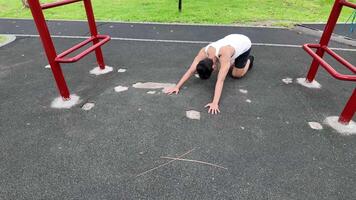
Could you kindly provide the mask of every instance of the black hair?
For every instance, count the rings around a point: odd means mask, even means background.
[[[210,78],[211,75],[213,71],[213,60],[209,58],[204,58],[206,59],[201,60],[198,64],[196,68],[196,69],[198,73],[200,78],[202,79],[206,79]]]

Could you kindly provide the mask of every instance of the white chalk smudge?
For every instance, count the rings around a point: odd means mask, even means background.
[[[88,102],[89,103],[85,103],[82,107],[83,110],[88,111],[92,109],[95,105],[96,104],[92,103]]]
[[[348,136],[346,135],[352,135],[356,134],[356,123],[354,121],[350,121],[348,125],[345,125],[338,122],[339,118],[338,116],[330,116],[332,117],[327,117],[324,122],[325,123],[328,125],[333,128],[342,135]]]
[[[243,89],[239,89],[240,92],[244,94],[247,94],[249,92],[247,90]]]
[[[308,122],[309,125],[312,129],[317,130],[322,130],[323,128],[321,124],[317,122]]]
[[[137,83],[136,83],[132,85],[134,88],[143,89],[164,89],[161,91],[165,92],[167,89],[175,86],[175,84],[167,83],[148,82],[144,83],[139,82]]]
[[[46,69],[50,69],[51,67],[49,64],[45,66]]]
[[[96,67],[90,71],[90,74],[97,75],[98,75],[106,74],[113,71],[113,68],[109,66],[105,66],[104,70],[103,68],[102,70],[99,66],[97,67]]]
[[[281,80],[286,84],[288,84],[293,83],[293,79],[288,77]]]
[[[128,90],[128,87],[122,86],[118,86],[114,88],[115,92],[119,92],[117,93],[122,92]]]
[[[126,69],[120,68],[119,70],[118,68],[118,73],[123,73],[127,71]]]
[[[0,36],[6,37],[5,38],[5,42],[4,40],[1,44],[0,42],[0,47],[2,47],[16,40],[16,36],[14,35],[4,35],[0,34]],[[22,56],[24,56],[23,54]]]
[[[247,103],[251,103],[252,101],[249,99],[246,100]]]
[[[155,94],[157,92],[155,91],[148,91],[147,94]]]
[[[190,119],[196,120],[200,120],[200,116],[201,118],[200,113],[200,112],[192,110],[188,111],[186,111],[186,117]]]
[[[51,104],[52,109],[53,108],[60,109],[68,109],[74,106],[80,102],[80,97],[74,94],[70,95],[70,100],[65,100],[61,97],[58,97],[53,100]]]
[[[304,78],[297,78],[297,83],[308,88],[312,88],[317,89],[321,88],[321,84],[320,84],[315,80],[311,81],[313,82],[309,82]]]

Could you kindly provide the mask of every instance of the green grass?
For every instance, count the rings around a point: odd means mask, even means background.
[[[178,0],[92,0],[95,13],[96,19],[112,21],[129,21],[142,22],[146,21],[155,22],[205,23],[216,24],[257,24],[280,25],[288,25],[292,23],[305,22],[325,22],[330,12],[334,0],[183,0],[183,12],[179,13],[177,8]],[[77,3],[65,6],[44,11],[48,19],[85,19],[85,15],[82,3]],[[29,9],[22,8],[21,0],[0,0],[0,17],[7,18],[32,18]],[[340,21],[345,21],[350,15],[353,10],[346,8],[342,14]],[[48,0],[42,0],[42,2],[51,2]]]
[[[5,43],[7,39],[5,36],[0,35],[0,45]]]

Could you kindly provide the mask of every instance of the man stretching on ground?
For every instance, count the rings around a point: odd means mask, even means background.
[[[242,78],[253,65],[254,57],[250,56],[251,46],[251,42],[248,37],[240,34],[232,34],[210,44],[204,48],[201,49],[188,70],[176,85],[176,86],[167,90],[166,93],[171,94],[177,94],[184,83],[193,75],[197,72],[201,79],[208,79],[214,70],[219,70],[214,94],[213,101],[204,107],[209,107],[208,113],[215,114],[220,113],[219,106],[219,102],[222,92],[224,81],[231,68],[231,76],[234,78]]]

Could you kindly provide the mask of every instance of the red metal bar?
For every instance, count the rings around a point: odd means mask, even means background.
[[[64,5],[73,3],[81,1],[84,1],[82,0],[63,0],[61,1],[60,1],[49,3],[42,4],[41,7],[43,9],[47,9],[56,7]]]
[[[356,89],[354,89],[352,96],[351,96],[346,105],[339,118],[339,122],[346,125],[350,122],[356,111]]]
[[[80,43],[69,49],[58,55],[55,61],[61,63],[72,63],[77,61],[81,59],[85,56],[98,48],[106,43],[110,40],[110,37],[105,35],[97,35],[97,37],[92,37]],[[79,54],[71,58],[66,58],[64,57],[78,49],[95,40],[99,40],[97,39],[102,39],[101,41],[97,43],[85,50]]]
[[[335,0],[335,2],[329,18],[324,30],[323,34],[319,43],[321,47],[327,46],[329,42],[334,29],[338,19],[342,10],[343,5],[340,2],[343,0]],[[306,78],[307,81],[312,82],[315,78],[316,74],[318,70],[319,63],[317,59],[314,58],[309,71]],[[321,48],[318,48],[316,53],[321,59],[323,56],[325,51]]]
[[[356,67],[347,61],[339,55],[330,49],[331,48],[324,47],[324,51],[325,49],[329,55],[330,55],[334,58],[339,62],[349,69],[354,73],[356,73]]]
[[[345,0],[341,1],[341,3],[345,6],[350,7],[356,9],[356,4]]]
[[[64,99],[68,99],[70,98],[70,94],[66,83],[60,66],[59,63],[55,62],[56,55],[56,51],[47,26],[42,10],[41,6],[38,0],[28,0],[29,5],[35,22],[37,28],[43,45],[50,65],[51,65],[51,69],[54,77],[57,84],[58,89],[61,95]]]
[[[98,34],[96,26],[95,19],[91,2],[91,0],[84,0],[84,4],[87,16],[89,26],[90,30],[92,36],[96,37]],[[95,49],[96,56],[98,64],[100,68],[101,69],[105,69],[105,65],[102,52],[100,46],[99,47]],[[93,42],[94,46],[95,45],[100,41],[98,39],[94,39]]]
[[[316,62],[326,69],[329,74],[330,74],[335,78],[340,80],[349,81],[356,81],[356,75],[347,75],[341,74],[338,72],[324,60],[323,59],[323,58],[318,55],[312,49],[312,48],[316,48],[320,49],[320,44],[305,44],[303,47],[314,59]]]

